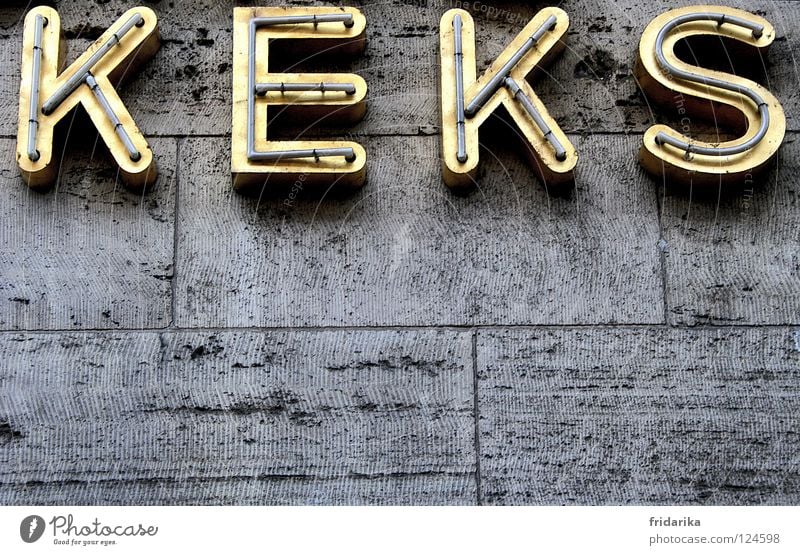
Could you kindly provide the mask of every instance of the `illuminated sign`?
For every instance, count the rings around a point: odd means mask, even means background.
[[[130,188],[141,189],[154,182],[157,176],[156,164],[151,150],[113,86],[156,53],[160,46],[157,18],[153,11],[144,7],[129,10],[71,65],[59,73],[63,60],[60,19],[56,11],[48,7],[36,7],[27,14],[24,28],[17,150],[18,164],[23,177],[31,188],[48,189],[57,178],[58,161],[54,159],[53,140],[55,126],[80,104],[86,110],[120,169],[122,179]]]
[[[675,52],[676,44],[685,39],[709,36],[737,41],[751,47],[736,51],[742,62],[760,65],[775,37],[775,30],[769,22],[762,18],[741,10],[718,6],[677,8],[657,17],[647,27],[640,42],[637,75],[640,84],[647,96],[658,104],[676,111],[683,121],[689,122],[692,114],[705,119],[718,128],[722,127],[741,134],[741,138],[716,143],[694,140],[664,125],[656,125],[646,132],[639,159],[647,171],[674,181],[700,184],[741,183],[750,176],[763,171],[775,157],[785,135],[786,119],[779,101],[762,86],[742,77],[692,66],[679,58]]]
[[[303,7],[299,8],[234,8],[234,19],[232,167],[234,187],[239,188],[267,183],[291,183],[301,179],[307,184],[332,183],[353,187],[362,185],[365,179],[366,153],[361,145],[351,142],[313,141],[271,141],[267,139],[267,127],[270,110],[289,111],[286,115],[313,123],[322,120],[353,124],[363,118],[366,108],[367,85],[361,77],[351,74],[289,74],[271,73],[268,66],[270,45],[274,40],[304,40],[302,54],[312,56],[323,52],[327,55],[359,55],[364,51],[366,42],[366,20],[359,10],[351,8],[340,9]]]
[[[267,137],[278,115],[311,127],[318,123],[352,125],[365,117],[368,84],[358,75],[341,73],[279,73],[269,68],[270,52],[288,43],[293,53],[303,56],[351,57],[362,54],[366,46],[366,18],[355,8],[298,7],[294,8],[240,8],[233,10],[233,74],[231,170],[235,189],[296,182],[357,187],[365,182],[367,159],[365,148],[353,141],[283,140]],[[743,182],[765,169],[774,158],[785,136],[786,120],[779,101],[762,86],[742,77],[690,65],[675,54],[676,45],[689,38],[710,37],[732,40],[749,47],[741,55],[759,61],[775,38],[774,28],[765,19],[737,9],[714,6],[680,7],[659,16],[646,27],[639,46],[637,77],[648,98],[688,120],[691,116],[704,117],[740,138],[715,142],[693,139],[663,124],[648,129],[638,157],[649,173],[674,181],[702,184]],[[53,151],[54,127],[80,104],[86,110],[119,167],[122,179],[130,187],[139,189],[156,181],[154,155],[114,88],[124,75],[152,57],[160,47],[157,18],[152,10],[142,7],[128,11],[71,65],[61,72],[63,47],[58,14],[51,8],[39,7],[28,12],[24,29],[17,152],[18,165],[24,178],[32,188],[45,189],[56,180],[57,166]],[[460,9],[447,10],[440,22],[442,164],[444,183],[456,190],[473,186],[480,159],[479,134],[482,125],[497,112],[504,111],[530,158],[532,167],[549,188],[572,183],[578,152],[533,90],[528,77],[559,57],[569,25],[568,15],[559,8],[543,8],[522,30],[482,76],[477,77],[475,23],[469,13]]]
[[[442,142],[442,161],[444,180],[451,188],[467,188],[473,185],[479,161],[479,128],[502,105],[517,126],[526,150],[541,178],[547,185],[558,185],[572,181],[578,153],[533,91],[527,80],[528,75],[539,65],[553,60],[564,48],[563,37],[569,28],[569,18],[562,9],[546,8],[538,13],[480,78],[476,80],[475,31],[474,21],[468,12],[456,9],[448,11],[442,18],[440,26]]]

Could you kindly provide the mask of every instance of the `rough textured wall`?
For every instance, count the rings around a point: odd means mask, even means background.
[[[438,19],[454,1],[351,1],[368,15],[369,43],[366,55],[349,66],[370,83],[369,115],[347,135],[364,143],[370,157],[367,188],[355,195],[291,201],[280,193],[251,198],[232,193],[230,178],[231,21],[233,5],[309,5],[317,2],[144,1],[159,13],[164,43],[159,55],[120,93],[156,152],[162,176],[155,190],[142,196],[125,192],[93,131],[79,120],[71,133],[58,187],[46,195],[29,192],[13,162],[23,6],[0,7],[0,285],[0,504],[348,503],[395,504],[633,503],[780,504],[800,502],[800,199],[799,102],[795,59],[800,3],[784,1],[732,2],[772,20],[779,34],[762,79],[784,104],[790,129],[775,172],[753,189],[722,195],[669,191],[643,173],[635,161],[642,132],[655,121],[670,121],[650,111],[631,74],[638,37],[652,16],[686,2],[562,1],[572,20],[568,50],[535,88],[581,152],[574,193],[567,198],[550,196],[503,138],[489,138],[478,190],[466,197],[452,196],[440,181],[437,94]],[[135,1],[57,1],[73,58]],[[538,9],[540,3],[485,1],[500,13],[474,11],[484,68]]]

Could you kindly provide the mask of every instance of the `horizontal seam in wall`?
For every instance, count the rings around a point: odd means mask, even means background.
[[[314,326],[260,327],[189,327],[128,329],[124,328],[66,329],[38,329],[0,330],[0,337],[29,334],[33,335],[62,334],[102,334],[139,333],[143,334],[184,333],[223,333],[234,332],[253,333],[276,332],[303,332],[307,333],[328,332],[409,331],[453,331],[458,332],[518,330],[622,330],[683,330],[687,331],[767,329],[792,331],[798,328],[800,324],[712,324],[690,325],[670,325],[666,326],[662,323],[648,323],[644,324],[503,324],[481,325],[407,325],[345,326]]]
[[[377,473],[354,473],[332,476],[320,476],[300,474],[263,474],[252,476],[239,475],[235,476],[210,476],[206,477],[194,476],[188,476],[184,478],[170,477],[163,477],[120,479],[77,480],[73,479],[45,481],[35,480],[16,482],[0,481],[1,486],[17,486],[32,487],[52,485],[134,484],[141,483],[178,483],[187,482],[191,483],[245,481],[321,481],[356,480],[369,480],[423,477],[455,477],[472,478],[473,472],[424,471],[414,472],[401,472]]]

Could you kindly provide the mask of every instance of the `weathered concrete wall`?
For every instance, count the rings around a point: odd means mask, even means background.
[[[120,92],[152,143],[162,174],[157,188],[143,196],[124,191],[93,132],[79,126],[71,133],[59,184],[51,194],[32,194],[17,175],[14,153],[22,7],[0,7],[0,164],[0,504],[165,503],[318,504],[630,503],[795,504],[800,502],[800,216],[799,83],[793,58],[800,21],[800,2],[731,2],[769,18],[779,31],[763,80],[784,104],[790,130],[777,167],[755,190],[719,196],[666,190],[637,167],[636,156],[642,132],[655,121],[670,121],[650,110],[631,75],[638,35],[655,14],[686,2],[568,1],[560,4],[574,20],[567,51],[535,88],[581,152],[575,191],[567,198],[550,196],[502,139],[489,137],[478,191],[466,197],[451,196],[439,179],[437,106],[437,24],[450,1],[347,2],[363,9],[370,25],[367,55],[350,66],[370,83],[369,116],[348,134],[364,144],[370,157],[367,188],[352,196],[288,201],[281,193],[255,198],[233,194],[229,179],[232,5],[304,5],[318,2],[231,2],[164,0],[147,3],[159,13],[165,45],[153,61]],[[56,1],[74,56],[135,2]],[[538,8],[538,3],[486,1],[503,12],[493,19],[477,11],[481,64],[485,67]]]

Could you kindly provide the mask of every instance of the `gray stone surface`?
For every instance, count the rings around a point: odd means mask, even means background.
[[[681,330],[628,328],[600,328],[592,329],[489,331],[478,334],[478,382],[481,497],[487,504],[797,504],[800,500],[800,415],[800,331],[790,328]]]
[[[676,324],[766,324],[771,325],[800,324],[800,164],[800,146],[797,142],[798,135],[792,134],[787,138],[775,169],[765,182],[747,187],[742,194],[718,197],[697,191],[668,194],[663,199],[663,223],[668,311],[669,320]]]
[[[118,503],[296,503],[315,502],[426,503],[475,502],[472,341],[470,333],[430,331],[154,333],[6,334],[0,337],[0,485],[0,504],[36,499],[49,502],[74,494],[80,501],[108,502],[111,490],[116,489]]]
[[[569,199],[549,197],[514,151],[484,155],[483,188],[466,199],[450,196],[441,182],[436,138],[376,138],[368,142],[368,185],[361,193],[342,199],[291,201],[286,197],[254,199],[231,194],[228,145],[225,140],[191,139],[181,147],[186,166],[181,168],[176,295],[176,322],[186,327],[360,325],[437,325],[611,323],[662,323],[663,296],[658,245],[659,235],[654,188],[647,183],[635,162],[636,141],[623,137],[575,139],[586,162],[577,175],[577,190]]]
[[[1,495],[4,503],[15,505],[115,505],[123,504],[170,505],[424,505],[467,505],[475,503],[475,481],[472,475],[437,475],[433,474],[405,475],[397,476],[361,477],[342,477],[333,479],[250,477],[215,479],[153,479],[127,482],[123,481],[68,482],[3,485]]]
[[[143,195],[126,191],[102,142],[96,142],[94,132],[76,131],[67,147],[57,186],[45,195],[28,190],[19,176],[15,161],[16,141],[0,139],[0,321],[0,330],[143,328],[167,327],[171,320],[171,285],[173,264],[176,144],[172,139],[156,139],[151,141],[160,171],[159,181],[149,194]]]

